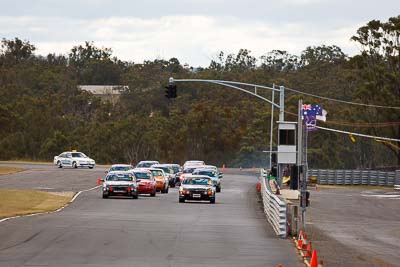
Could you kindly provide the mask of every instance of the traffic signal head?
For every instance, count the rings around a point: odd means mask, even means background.
[[[170,86],[165,86],[166,91],[165,89],[165,95],[167,98],[171,98],[170,88],[169,90]]]
[[[177,96],[177,88],[175,84],[170,84],[164,88],[166,89],[165,92],[165,96],[170,99],[171,98],[176,98]]]
[[[177,89],[176,85],[172,84],[174,85],[170,85],[171,97],[172,98],[176,98],[177,96]]]

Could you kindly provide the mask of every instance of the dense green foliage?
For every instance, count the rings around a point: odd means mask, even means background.
[[[178,83],[178,99],[170,101],[164,95],[164,89],[169,77],[182,78],[213,79],[240,81],[269,86],[276,84],[306,92],[342,100],[387,106],[400,106],[400,15],[386,22],[372,21],[360,28],[352,39],[363,49],[359,55],[348,57],[336,46],[307,47],[299,57],[280,50],[270,52],[258,59],[245,49],[240,50],[237,55],[226,55],[221,51],[218,60],[213,60],[207,68],[190,68],[182,66],[178,59],[147,61],[141,64],[121,61],[114,57],[110,49],[101,49],[89,42],[72,48],[69,55],[50,54],[46,57],[36,55],[34,45],[16,38],[12,40],[3,39],[0,54],[0,159],[34,159],[51,160],[53,156],[72,148],[85,152],[100,163],[135,162],[145,159],[158,159],[165,162],[182,162],[188,159],[200,159],[219,165],[251,167],[266,164],[266,155],[262,150],[269,150],[270,105],[251,96],[228,88],[204,83]],[[319,131],[310,135],[309,157],[311,168],[372,168],[382,166],[400,166],[400,143],[379,143],[371,139],[357,138],[354,144],[347,135]],[[328,111],[328,122],[319,124],[328,127],[400,139],[400,110],[373,108],[344,104],[302,95],[287,90],[285,105],[287,111],[286,120],[297,121],[297,100],[303,98],[305,103],[319,103]],[[118,102],[112,102],[78,89],[77,85],[128,85],[129,89],[120,96]],[[258,94],[271,98],[271,92],[264,90]],[[383,122],[398,122],[389,124]]]

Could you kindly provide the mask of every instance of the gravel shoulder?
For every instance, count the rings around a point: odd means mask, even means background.
[[[400,256],[398,252],[400,248],[400,194],[389,189],[363,188],[325,188],[317,191],[311,189],[311,206],[307,210],[307,227],[306,232],[312,241],[313,246],[318,250],[318,257],[324,261],[324,266],[344,267],[349,266],[381,266],[385,267],[400,266]]]

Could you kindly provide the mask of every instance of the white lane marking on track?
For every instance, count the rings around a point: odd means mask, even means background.
[[[360,196],[369,197],[381,198],[392,199],[400,199],[400,195],[369,195],[363,194]]]
[[[0,220],[0,223],[6,221],[17,218],[24,217],[28,217],[40,215],[45,214],[49,214],[56,213],[62,210],[75,201],[75,200],[81,193],[90,191],[98,188],[102,186],[101,185],[97,185],[97,186],[84,190],[78,192],[71,200],[71,201],[66,204],[58,209],[54,211],[44,212],[31,214],[16,216],[12,217],[4,218]]]
[[[43,187],[39,186],[40,187],[35,187],[32,189],[39,190],[53,190],[54,188],[47,187]]]

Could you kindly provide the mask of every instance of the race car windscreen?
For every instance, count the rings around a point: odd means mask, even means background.
[[[151,171],[154,177],[155,176],[163,176],[163,175],[162,171],[158,170],[151,170]]]
[[[115,167],[111,167],[109,171],[111,172],[112,171],[126,171],[130,170],[130,167],[128,166],[117,166]]]
[[[197,172],[193,172],[193,174],[201,175],[205,175],[211,177],[216,177],[216,173],[213,171],[195,171]]]
[[[180,170],[179,166],[172,166],[172,167],[174,174],[178,173]]]
[[[151,179],[151,175],[150,173],[142,172],[135,172],[135,175],[136,179]]]
[[[182,182],[183,184],[192,185],[209,185],[210,183],[210,179],[202,178],[195,178],[193,179],[186,179]]]
[[[84,154],[79,152],[74,152],[72,153],[71,153],[73,158],[77,158],[80,157],[84,158],[88,157]]]
[[[183,173],[193,173],[193,171],[197,168],[187,168],[183,170]]]
[[[108,175],[106,179],[108,181],[131,181],[133,180],[133,176],[129,174],[118,175],[116,174],[110,174],[112,175]]]

